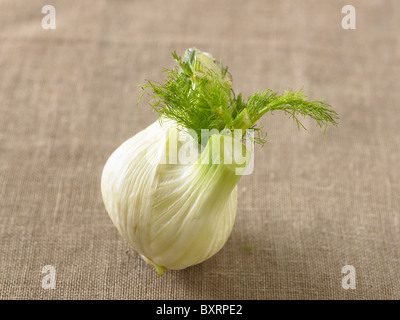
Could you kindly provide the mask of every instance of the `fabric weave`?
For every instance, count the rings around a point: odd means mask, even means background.
[[[0,299],[400,299],[400,147],[399,122],[400,80],[400,5],[398,1],[352,0],[357,16],[357,29],[345,30],[341,27],[343,1],[252,1],[227,0],[217,1],[150,0],[146,1],[52,1],[57,13],[55,30],[44,30],[41,25],[43,1],[2,0],[0,7]],[[254,173],[239,182],[237,218],[231,237],[219,253],[205,262],[181,271],[168,271],[161,277],[127,246],[105,211],[100,192],[100,177],[107,158],[121,143],[153,122],[157,117],[144,100],[136,104],[145,79],[163,80],[162,69],[175,67],[171,54],[175,49],[180,56],[185,49],[193,46],[223,59],[233,77],[235,91],[245,95],[268,88],[280,91],[304,88],[312,99],[325,98],[340,115],[339,127],[329,127],[325,135],[308,118],[303,122],[308,129],[299,131],[292,120],[279,113],[266,115],[260,122],[268,133],[266,146],[256,148]],[[341,269],[350,264],[356,269],[356,289],[343,290]],[[56,268],[56,289],[42,289],[42,268],[47,264]]]

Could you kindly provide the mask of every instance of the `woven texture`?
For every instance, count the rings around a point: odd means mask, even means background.
[[[400,136],[399,132],[400,110],[400,5],[398,1],[351,1],[357,13],[357,30],[344,30],[341,26],[343,1],[238,1],[160,1],[43,1],[2,0],[0,7],[0,299],[400,299]],[[235,91],[247,95],[261,89],[270,88],[281,92],[288,88],[309,90],[311,98],[325,98],[342,118],[338,127],[329,127],[325,135],[308,120],[303,121],[308,130],[299,131],[293,121],[277,112],[260,120],[269,137],[266,145],[256,149],[254,173],[240,180],[237,218],[230,239],[219,253],[203,263],[181,271],[168,271],[161,277],[132,251],[117,232],[105,210],[100,193],[101,172],[108,157],[121,143],[153,122],[157,116],[144,101],[137,105],[141,85],[145,79],[163,80],[163,67],[172,68],[175,64],[170,54],[175,50],[181,55],[185,49],[193,46],[223,58],[233,76]],[[56,9],[56,30],[43,30],[41,7],[51,3]],[[350,264],[356,269],[356,289],[343,290],[341,269]],[[47,264],[56,268],[56,289],[42,289],[42,268]]]

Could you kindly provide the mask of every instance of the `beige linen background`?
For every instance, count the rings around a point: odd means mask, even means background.
[[[153,0],[77,1],[1,0],[0,8],[0,299],[400,299],[400,293],[400,195],[400,105],[400,36],[400,2],[395,0],[345,1],[294,0],[272,1],[169,1]],[[100,192],[101,173],[108,156],[124,141],[153,122],[157,115],[143,102],[136,104],[141,91],[137,86],[147,79],[163,80],[162,68],[175,66],[171,54],[175,49],[180,55],[191,45],[223,59],[233,75],[235,90],[246,95],[265,88],[279,90],[304,88],[312,98],[325,98],[341,116],[339,127],[329,127],[325,135],[308,120],[304,122],[308,130],[299,131],[293,121],[278,113],[263,117],[262,124],[268,133],[267,145],[256,149],[254,173],[240,180],[237,219],[230,238],[223,249],[208,261],[182,271],[170,271],[160,277],[131,250],[118,233],[105,211]],[[357,9],[357,30],[342,30],[342,7],[350,3]],[[56,31],[41,28],[42,7],[51,3],[56,9]],[[42,289],[42,268],[45,264],[56,267],[56,290]],[[343,290],[341,269],[350,264],[356,269],[356,290]]]

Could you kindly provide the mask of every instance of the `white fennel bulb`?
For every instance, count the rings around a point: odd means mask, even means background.
[[[105,205],[111,219],[125,240],[150,264],[156,267],[160,275],[164,269],[179,270],[201,262],[209,258],[219,251],[228,239],[235,221],[237,201],[237,190],[236,185],[240,177],[235,170],[244,164],[237,164],[233,161],[225,161],[228,156],[234,160],[232,153],[234,147],[240,152],[246,149],[241,143],[233,144],[233,139],[229,136],[213,135],[197,160],[191,164],[180,164],[170,158],[170,149],[181,150],[182,145],[177,138],[178,133],[175,121],[164,122],[162,126],[157,121],[122,144],[109,158],[103,170],[101,189]],[[197,144],[187,133],[186,138]],[[217,140],[221,149],[215,148]],[[179,131],[179,135],[185,135],[184,131]]]
[[[250,161],[252,148],[248,150],[242,143],[245,136],[253,137],[252,141],[261,144],[265,142],[260,128],[256,127],[256,123],[266,112],[281,111],[293,117],[300,129],[299,115],[312,117],[319,126],[335,125],[338,115],[322,100],[309,101],[301,90],[296,92],[289,90],[281,95],[269,89],[256,93],[244,100],[241,94],[236,95],[232,88],[232,76],[211,55],[195,49],[188,49],[182,59],[172,53],[180,68],[166,71],[167,77],[165,83],[149,81],[143,86],[144,92],[149,89],[153,92],[149,103],[159,114],[163,124],[157,121],[122,144],[109,158],[104,168],[101,181],[101,191],[106,209],[111,219],[123,237],[135,251],[141,255],[145,261],[155,267],[160,275],[166,270],[179,270],[200,263],[217,253],[225,244],[231,232],[235,220],[237,204],[237,183]],[[180,161],[187,148],[192,151],[189,161]],[[249,135],[247,130],[254,130],[259,136]],[[203,136],[203,129],[209,133]]]

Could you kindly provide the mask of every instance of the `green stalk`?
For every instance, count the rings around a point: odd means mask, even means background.
[[[315,120],[318,126],[327,128],[328,124],[337,125],[338,115],[330,106],[322,100],[308,100],[306,95],[300,90],[296,91],[288,90],[282,95],[269,89],[254,93],[246,101],[242,99],[242,94],[236,95],[232,88],[232,79],[226,68],[219,66],[214,58],[196,49],[189,49],[185,52],[183,60],[174,52],[173,56],[181,68],[172,70],[166,69],[167,78],[164,84],[150,81],[143,86],[144,90],[142,96],[147,89],[151,89],[153,93],[149,103],[161,116],[174,120],[182,127],[194,130],[199,138],[201,144],[201,129],[217,129],[218,131],[240,129],[245,130],[250,128],[256,130],[259,135],[254,141],[261,144],[265,142],[265,137],[256,123],[266,112],[281,111],[293,118],[299,128],[305,128],[299,119],[308,116]]]

